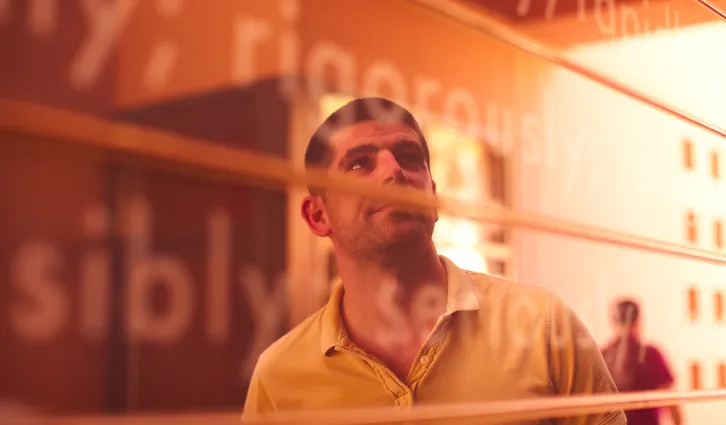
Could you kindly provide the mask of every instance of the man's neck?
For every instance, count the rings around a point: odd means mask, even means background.
[[[447,283],[446,270],[433,246],[415,253],[410,251],[394,263],[373,261],[369,262],[354,261],[343,255],[338,256],[338,265],[344,288],[342,315],[348,332],[353,341],[367,351],[378,352],[385,350],[407,349],[403,346],[413,346],[421,344],[439,316],[446,311],[447,291]],[[421,315],[423,309],[427,314]]]

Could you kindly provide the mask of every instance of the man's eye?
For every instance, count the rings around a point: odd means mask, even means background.
[[[410,153],[406,153],[400,156],[399,160],[404,164],[409,165],[418,165],[423,164],[424,160],[423,159],[423,155],[417,152]]]
[[[363,157],[361,158],[357,158],[353,160],[349,163],[348,169],[351,171],[361,170],[362,169],[366,169],[370,167],[371,160],[369,158]]]

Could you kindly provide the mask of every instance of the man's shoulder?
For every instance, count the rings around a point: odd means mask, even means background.
[[[665,357],[664,351],[656,345],[649,343],[644,343],[645,351],[645,355],[647,360],[652,362],[655,361],[664,361]]]
[[[265,374],[271,370],[277,370],[303,363],[312,356],[319,354],[321,349],[322,327],[322,319],[325,308],[321,308],[294,327],[274,342],[263,351],[259,357],[257,365],[258,373]]]
[[[511,325],[516,325],[531,329],[543,327],[558,327],[568,325],[576,318],[573,311],[560,297],[550,290],[544,287],[520,283],[490,275],[472,272],[467,272],[476,291],[480,304],[480,314],[483,320],[494,317],[503,320]]]
[[[545,303],[559,300],[551,291],[544,287],[520,283],[491,275],[470,271],[464,271],[469,277],[478,295],[480,300],[490,300],[498,302],[520,302],[524,299]]]

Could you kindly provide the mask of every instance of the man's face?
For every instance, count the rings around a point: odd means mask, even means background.
[[[406,124],[388,124],[371,121],[355,124],[338,131],[331,136],[332,160],[329,169],[330,175],[345,174],[384,185],[393,184],[412,186],[432,193],[435,189],[425,157],[424,150],[420,136]],[[328,234],[315,233],[321,236],[330,236],[336,246],[355,254],[375,251],[410,242],[416,243],[431,237],[437,217],[436,211],[428,212],[414,211],[378,200],[345,193],[328,192],[324,197],[317,197],[320,217],[326,222]]]

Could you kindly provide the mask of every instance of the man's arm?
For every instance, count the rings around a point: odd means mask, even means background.
[[[674,384],[675,380],[670,368],[664,356],[659,350],[654,347],[648,347],[646,358],[646,363],[649,368],[649,374],[656,390],[674,390]],[[680,405],[673,405],[666,409],[670,414],[673,425],[681,425],[683,422],[681,409]]]
[[[549,319],[548,323],[549,339],[549,370],[555,394],[562,395],[615,394],[617,390],[600,351],[597,345],[584,325],[572,310],[556,297],[552,296],[549,305]],[[626,425],[626,419],[622,409],[605,413],[556,418],[554,422],[560,425]]]
[[[683,425],[683,417],[681,407],[680,405],[673,405],[669,407],[668,406],[667,411],[669,412],[673,425]],[[667,390],[673,390],[673,386],[669,387],[665,387],[660,389]]]

